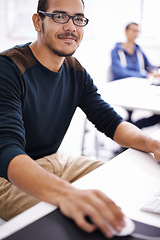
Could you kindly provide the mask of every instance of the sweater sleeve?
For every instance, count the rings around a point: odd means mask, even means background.
[[[101,96],[98,92],[97,88],[94,84],[92,79],[89,74],[86,71],[84,72],[86,81],[83,89],[83,93],[81,98],[80,105],[81,109],[84,111],[87,116],[88,119],[94,124],[97,129],[112,139],[113,139],[114,133],[117,127],[123,120],[121,116],[117,114],[111,106],[101,98]]]
[[[11,60],[4,57],[0,57],[0,176],[8,179],[7,174],[8,165],[13,158],[18,155],[22,154],[26,154],[24,148],[25,150],[25,132],[23,123],[22,112],[22,98],[23,88],[22,79],[18,69],[14,63]]]

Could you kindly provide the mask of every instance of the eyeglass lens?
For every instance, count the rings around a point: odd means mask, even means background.
[[[67,22],[70,18],[70,16],[66,14],[60,13],[56,14],[54,14],[53,17],[54,17],[54,21],[56,21],[58,23],[63,23]],[[72,18],[74,23],[77,25],[83,26],[84,25],[88,22],[87,21],[83,16],[75,16],[73,17]]]

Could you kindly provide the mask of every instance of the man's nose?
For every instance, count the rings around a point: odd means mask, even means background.
[[[71,17],[68,22],[64,24],[64,30],[69,30],[67,31],[75,32],[76,31],[76,27],[74,23],[73,24],[73,20]]]

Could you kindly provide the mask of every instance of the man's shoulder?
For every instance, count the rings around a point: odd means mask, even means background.
[[[112,57],[113,56],[117,55],[118,51],[121,51],[119,50],[123,51],[124,49],[122,47],[122,43],[121,42],[117,42],[117,44],[116,42],[111,51],[111,53]]]
[[[69,68],[73,68],[77,71],[82,71],[83,73],[84,69],[80,63],[76,58],[71,56],[72,57],[66,57],[64,62]]]
[[[26,45],[16,46],[0,53],[0,56],[5,58],[15,63],[19,69],[21,74],[22,74],[29,68],[36,64],[36,60],[33,57],[27,44]]]
[[[135,50],[141,52],[142,52],[142,51],[141,47],[137,44],[135,44]]]
[[[113,50],[117,50],[122,49],[122,43],[120,42],[116,42],[118,43],[115,43],[112,49]]]

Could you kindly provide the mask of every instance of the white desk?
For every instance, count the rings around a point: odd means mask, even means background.
[[[99,87],[99,91],[102,96],[103,99],[112,105],[121,106],[128,110],[132,110],[136,109],[147,110],[151,111],[155,114],[160,114],[160,86],[155,86],[150,84],[150,80],[149,79],[130,77],[132,78],[127,78],[111,82],[109,82],[104,85]]]
[[[141,211],[140,209],[143,204],[150,195],[160,189],[160,165],[156,162],[151,154],[144,153],[136,150],[129,149],[124,152],[102,166],[75,182],[73,185],[78,188],[83,189],[100,189],[116,202],[123,210],[126,215],[135,220],[149,224],[155,226],[160,227],[160,216],[158,215]],[[42,202],[16,217],[11,220],[0,226],[0,239],[7,236],[29,224],[47,214],[53,211],[56,207],[52,205],[47,203]],[[160,138],[160,130],[156,132],[155,138]]]

